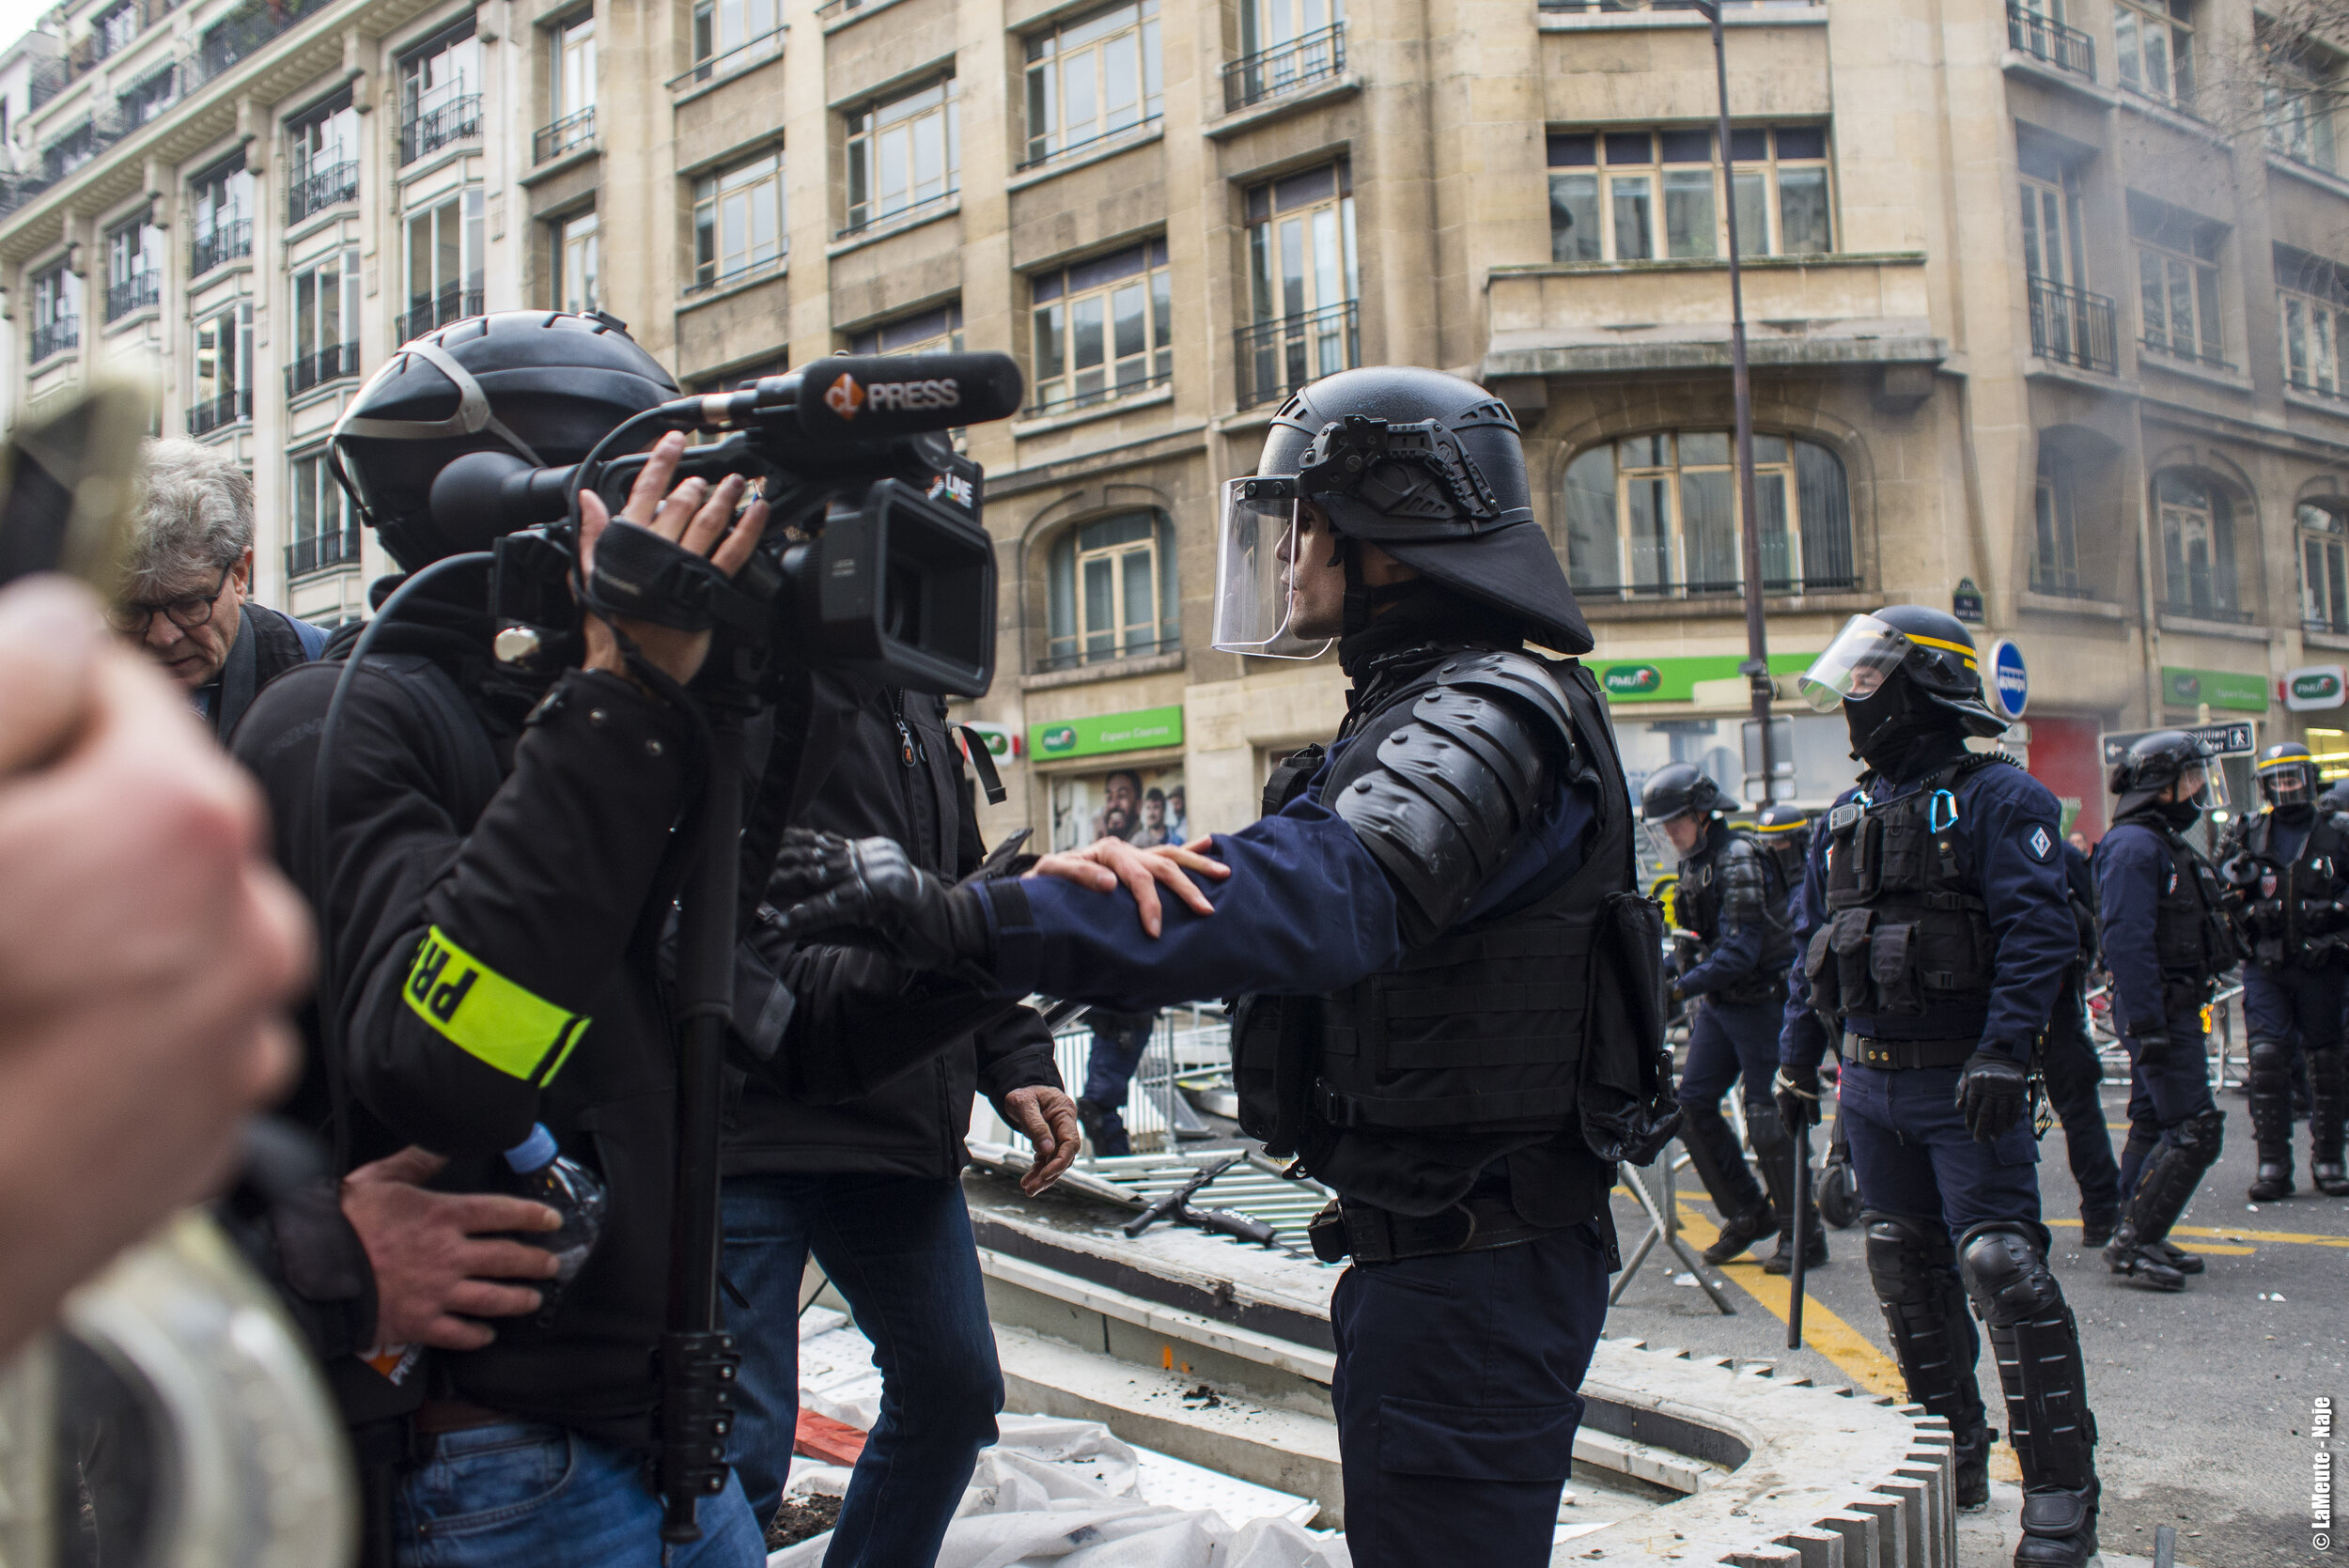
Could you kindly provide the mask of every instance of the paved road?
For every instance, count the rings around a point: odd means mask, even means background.
[[[2248,1115],[2239,1093],[2226,1094],[2227,1150],[2181,1225],[2180,1243],[2206,1255],[2209,1270],[2178,1296],[2149,1292],[2117,1280],[2077,1244],[2077,1200],[2059,1131],[2041,1149],[2046,1214],[2058,1240],[2056,1268],[2081,1324],[2105,1489],[2103,1541],[2108,1555],[2152,1556],[2154,1529],[2167,1523],[2178,1529],[2178,1561],[2208,1568],[2290,1568],[2349,1559],[2349,1541],[2329,1552],[2314,1549],[2309,1512],[2310,1400],[2349,1394],[2349,1199],[2322,1199],[2307,1189],[2305,1127],[2299,1129],[2298,1197],[2253,1206],[2244,1197],[2253,1164]],[[1812,1276],[1805,1350],[1784,1349],[1785,1284],[1747,1263],[1724,1271],[1740,1315],[1722,1317],[1679,1266],[1643,1265],[1610,1315],[1609,1331],[1711,1354],[1776,1361],[1788,1374],[1900,1392],[1856,1232],[1829,1232],[1832,1262]],[[1676,1181],[1697,1244],[1711,1240],[1713,1209],[1686,1170]],[[1968,1525],[1968,1561],[1998,1562],[1996,1520],[1976,1518]],[[1639,1207],[1619,1190],[1614,1207],[1626,1252],[1647,1227]],[[1994,1424],[2006,1424],[1987,1346],[1980,1369]],[[2124,1087],[2106,1085],[2108,1122],[2124,1122]],[[1993,1474],[2016,1480],[2012,1452],[1999,1445]]]

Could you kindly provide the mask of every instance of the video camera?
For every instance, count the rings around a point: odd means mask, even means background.
[[[547,669],[576,661],[577,491],[595,489],[615,518],[647,456],[605,456],[670,429],[723,435],[686,451],[676,476],[752,479],[771,508],[768,532],[757,552],[730,585],[711,572],[670,571],[651,583],[656,600],[630,605],[646,618],[721,631],[715,672],[753,686],[784,662],[863,666],[888,685],[929,692],[981,696],[992,680],[997,576],[992,543],[980,522],[984,471],[954,449],[945,431],[1017,412],[1024,386],[1015,361],[1000,353],[942,353],[887,357],[833,357],[727,392],[672,399],[619,424],[579,464],[540,468],[506,451],[474,451],[450,461],[430,483],[430,510],[447,532],[495,532],[492,598],[502,660]]]

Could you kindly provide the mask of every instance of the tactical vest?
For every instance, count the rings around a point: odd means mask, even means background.
[[[1729,893],[1732,855],[1750,854],[1753,871],[1761,877],[1760,908],[1753,917],[1762,926],[1762,946],[1754,971],[1708,994],[1725,1001],[1741,1005],[1785,999],[1785,973],[1793,954],[1792,929],[1788,918],[1788,883],[1776,857],[1750,833],[1732,829],[1719,846],[1682,864],[1678,890],[1682,914],[1710,957],[1720,938]]]
[[[2242,819],[2228,842],[2242,852],[2226,860],[2223,874],[2234,891],[2234,916],[2253,960],[2270,970],[2290,964],[2311,969],[2338,968],[2342,959],[2345,921],[2338,903],[2349,891],[2341,862],[2349,846],[2349,816],[2318,811],[2295,857],[2285,862],[2271,851],[2276,822],[2272,810],[2263,810],[2251,818]]]
[[[1839,1021],[1853,1015],[1874,1017],[1914,1017],[1953,1003],[1986,1007],[1991,994],[1993,943],[1977,878],[1961,868],[1956,829],[1960,813],[1953,786],[1983,766],[2012,764],[2000,753],[1969,755],[1932,772],[1913,790],[1879,804],[1865,794],[1878,783],[1872,773],[1863,783],[1863,793],[1828,814],[1825,855],[1828,921],[1812,937],[1804,960],[1813,1007]]]
[[[2158,817],[2134,816],[2128,820],[2155,831],[2169,853],[2170,868],[2156,906],[2155,945],[2167,993],[2173,988],[2191,993],[2195,1010],[2207,1001],[2212,983],[2238,961],[2237,950],[2224,913],[2224,889],[2212,864]]]

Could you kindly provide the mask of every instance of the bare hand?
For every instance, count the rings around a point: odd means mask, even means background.
[[[174,1209],[217,1189],[236,1159],[241,1120],[279,1093],[296,1060],[280,1010],[306,981],[312,934],[301,899],[268,863],[259,795],[150,665],[103,638],[95,599],[54,577],[14,584],[0,598],[0,1358],[48,1318],[62,1293]]]
[[[1078,1157],[1081,1144],[1081,1128],[1075,1102],[1061,1089],[1048,1086],[1029,1086],[1010,1091],[998,1105],[1005,1121],[1028,1137],[1034,1148],[1034,1157],[1028,1172],[1020,1177],[1019,1187],[1030,1196],[1038,1195],[1051,1186]]]
[[[691,478],[666,491],[687,444],[682,432],[662,435],[637,477],[619,518],[649,529],[695,554],[706,556],[731,579],[747,563],[765,528],[769,509],[763,498],[736,513],[747,483],[741,475],[728,475],[713,489],[704,478]],[[691,680],[708,655],[711,633],[694,632],[631,618],[616,617],[609,624],[592,613],[585,618],[586,667],[630,678],[613,629],[625,632],[649,662],[681,684]],[[595,546],[611,520],[601,498],[592,490],[581,490],[581,570],[592,575]]]
[[[537,1289],[497,1281],[552,1278],[560,1265],[551,1251],[496,1234],[556,1230],[562,1219],[552,1207],[501,1194],[452,1194],[431,1191],[420,1186],[445,1166],[442,1156],[412,1146],[352,1172],[343,1183],[342,1209],[366,1249],[377,1282],[379,1345],[421,1344],[447,1350],[474,1350],[492,1343],[495,1331],[474,1318],[521,1316],[537,1311],[542,1297]]]
[[[1204,836],[1182,846],[1163,846],[1145,850],[1108,836],[1081,850],[1057,852],[1042,858],[1026,876],[1053,876],[1094,891],[1107,893],[1122,885],[1131,893],[1145,935],[1156,938],[1162,932],[1162,909],[1156,887],[1162,883],[1197,914],[1212,915],[1213,906],[1204,891],[1184,873],[1190,871],[1219,881],[1231,876],[1231,867],[1206,853],[1212,846],[1212,837]]]

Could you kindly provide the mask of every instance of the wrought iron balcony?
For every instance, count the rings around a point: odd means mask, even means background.
[[[478,137],[481,130],[481,96],[474,93],[448,99],[435,107],[421,112],[402,122],[399,163],[403,165],[465,139]]]
[[[233,15],[204,32],[194,64],[199,80],[210,80],[247,57],[333,0],[265,0]]]
[[[2193,364],[2210,369],[2232,374],[2240,368],[2225,359],[2214,346],[2199,344],[2185,337],[2149,334],[2139,340],[2141,352]]]
[[[412,340],[456,321],[483,313],[484,295],[480,289],[466,290],[452,287],[431,297],[414,297],[411,309],[400,318],[403,342]]]
[[[250,418],[252,411],[252,396],[250,388],[241,388],[192,404],[187,415],[187,424],[190,435],[198,437]]]
[[[1237,408],[1245,409],[1278,400],[1317,378],[1355,366],[1360,363],[1358,303],[1350,300],[1323,309],[1254,323],[1234,333],[1238,377]]]
[[[352,527],[344,530],[294,539],[285,547],[287,575],[289,580],[338,568],[357,566],[361,558],[362,530]]]
[[[288,189],[288,224],[297,224],[310,216],[340,203],[356,200],[358,194],[358,163],[354,161],[347,160],[296,178]]]
[[[2114,301],[2045,278],[2031,277],[2028,282],[2032,350],[2038,357],[2105,374],[2113,374],[2117,370]]]
[[[2006,8],[2010,48],[2093,82],[2095,75],[2094,42],[2091,36],[2010,0]]]
[[[229,260],[250,256],[253,245],[253,226],[251,221],[242,219],[218,225],[209,232],[199,234],[192,246],[191,260],[191,276],[199,276]]]
[[[310,354],[297,356],[285,371],[288,395],[291,396],[321,384],[359,374],[359,347],[356,341],[325,347]]]
[[[37,365],[57,354],[79,348],[79,318],[74,317],[64,317],[35,329],[29,336],[29,364]]]
[[[1345,70],[1345,23],[1341,21],[1232,62],[1223,69],[1226,112],[1237,111],[1288,92],[1304,85],[1337,75]]]
[[[543,163],[593,141],[596,133],[596,106],[591,105],[560,118],[537,132],[534,136],[534,163]]]
[[[2287,387],[2293,392],[2349,403],[2349,385],[2328,383],[2320,380],[2306,368],[2295,369],[2288,366],[2285,379]]]
[[[106,298],[106,319],[111,322],[142,308],[157,304],[160,299],[160,272],[149,270],[135,273],[124,281],[109,286]]]

